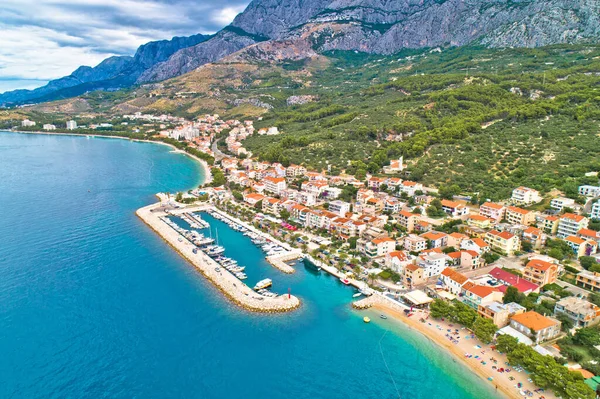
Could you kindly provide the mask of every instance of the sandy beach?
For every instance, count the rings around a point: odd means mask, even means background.
[[[489,345],[484,344],[471,334],[470,331],[460,325],[430,318],[427,311],[415,311],[410,317],[406,316],[402,310],[386,300],[373,300],[372,308],[391,317],[396,321],[402,323],[424,335],[431,341],[447,351],[466,365],[484,380],[493,385],[496,389],[507,397],[516,399],[526,397],[519,392],[529,391],[534,392],[532,398],[556,399],[557,397],[549,390],[536,392],[539,388],[527,379],[529,378],[525,371],[506,365],[508,361],[505,355],[498,352]],[[516,385],[519,383],[523,384],[520,388]],[[425,322],[420,321],[423,318]]]

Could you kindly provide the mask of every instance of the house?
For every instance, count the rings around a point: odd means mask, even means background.
[[[372,177],[367,180],[367,184],[368,188],[376,190],[378,190],[382,184],[384,184],[385,179],[377,177]]]
[[[568,198],[562,197],[559,197],[552,199],[550,203],[550,207],[558,211],[562,211],[564,207],[573,207],[575,204],[575,200]]]
[[[583,186],[579,186],[578,190],[579,194],[588,197],[599,197],[600,195],[600,187],[596,186],[586,185],[581,185]]]
[[[510,320],[510,326],[516,330],[532,339],[536,344],[553,339],[559,336],[561,324],[559,320],[544,316],[534,311],[529,311],[512,316]]]
[[[305,167],[296,165],[291,165],[286,168],[286,176],[291,178],[304,176],[305,175],[307,171]]]
[[[538,223],[538,227],[539,225],[543,231],[549,234],[556,234],[556,233],[558,229],[559,217],[555,215],[550,215],[542,218],[541,222]]]
[[[382,171],[386,174],[391,174],[398,173],[404,170],[405,165],[403,163],[403,158],[402,156],[397,160],[391,160],[390,165],[388,166],[384,166]]]
[[[476,310],[478,309],[480,305],[496,301],[501,302],[504,294],[495,287],[480,285],[471,282],[467,282],[462,287],[460,300],[464,303]]]
[[[495,220],[496,222],[500,222],[504,217],[506,209],[504,205],[499,204],[490,202],[485,202],[480,206],[479,210],[479,214],[484,217]]]
[[[400,210],[405,204],[400,201],[396,198],[391,196],[388,196],[384,201],[383,212],[393,214],[398,213]]]
[[[594,220],[600,220],[600,201],[594,203],[591,210],[590,214],[590,218]]]
[[[579,237],[575,236],[569,236],[562,239],[569,244],[577,258],[584,256],[589,256],[597,252],[598,245],[596,241],[590,240],[589,241]]]
[[[424,270],[424,278],[428,278],[440,275],[441,273],[446,267],[450,258],[445,253],[431,251],[426,253],[421,253],[417,259],[417,265]]]
[[[441,202],[442,206],[442,210],[452,217],[458,217],[469,214],[469,209],[463,204],[455,201],[443,200]]]
[[[442,282],[445,289],[456,296],[460,295],[462,291],[462,287],[466,282],[471,281],[467,277],[451,268],[447,267],[442,272],[440,278]]]
[[[467,224],[471,226],[474,226],[483,229],[487,229],[491,227],[496,224],[496,220],[482,215],[474,214],[470,214],[467,220]]]
[[[576,285],[580,286],[586,289],[596,292],[600,292],[600,273],[597,272],[583,271],[578,273],[576,279]]]
[[[558,222],[557,237],[562,238],[569,236],[576,236],[579,230],[584,229],[588,227],[589,219],[581,215],[577,215],[572,213],[564,213],[560,218]]]
[[[405,267],[410,264],[414,264],[415,257],[406,252],[402,251],[393,251],[385,254],[385,265],[392,270],[399,274],[403,274]]]
[[[287,185],[285,179],[281,177],[264,177],[263,181],[265,185],[265,191],[270,192],[278,196],[282,191],[286,189]]]
[[[546,234],[544,234],[540,229],[531,226],[523,230],[522,237],[522,241],[531,243],[534,248],[539,248],[544,246],[546,242],[547,238]]]
[[[506,304],[494,301],[478,306],[478,314],[483,317],[491,319],[498,328],[501,328],[507,326],[511,317],[525,312],[526,308],[518,304],[513,302]]]
[[[309,207],[312,206],[316,205],[317,200],[317,196],[315,194],[308,192],[307,192],[302,191],[297,193],[296,198],[297,202],[304,205]]]
[[[537,259],[531,259],[527,264],[523,272],[523,278],[540,286],[553,283],[557,280],[558,276],[558,264],[552,263]]]
[[[351,205],[350,203],[339,200],[334,200],[336,201],[331,201],[328,206],[328,210],[343,217],[344,216],[349,212],[350,212]]]
[[[410,289],[421,284],[425,283],[427,279],[424,277],[424,273],[423,269],[414,264],[410,264],[405,267],[404,271],[403,280],[403,284]]]
[[[302,183],[301,188],[302,191],[310,193],[314,195],[318,198],[327,188],[329,188],[327,181],[319,180],[313,180]]]
[[[415,195],[416,191],[420,191],[424,190],[422,184],[410,181],[403,181],[401,185],[400,186],[400,191],[406,194],[410,197],[414,196]]]
[[[511,201],[516,204],[529,205],[535,203],[540,202],[542,199],[538,191],[530,188],[524,187],[518,187],[512,191]]]
[[[572,296],[564,298],[555,303],[554,315],[557,316],[562,314],[567,316],[572,321],[575,328],[587,327],[598,324],[600,321],[600,307],[588,301],[577,297]]]
[[[278,216],[280,211],[283,207],[283,201],[271,197],[267,197],[263,199],[262,204],[262,212],[266,213],[270,213]]]
[[[497,267],[493,268],[488,274],[495,279],[499,283],[503,286],[498,287],[500,291],[505,292],[508,286],[514,287],[521,293],[527,295],[531,293],[538,293],[540,289],[539,286],[519,276]]]
[[[491,246],[492,250],[509,256],[520,250],[520,239],[515,235],[505,231],[501,232],[494,230],[488,231],[485,237],[485,241]]]
[[[419,219],[419,215],[406,211],[400,211],[396,217],[398,224],[404,228],[408,232],[412,232],[415,228],[415,224]]]
[[[448,236],[446,233],[435,231],[431,231],[424,233],[419,236],[427,240],[430,244],[429,246],[432,248],[437,248],[446,247],[448,240]]]
[[[244,202],[248,203],[250,206],[254,206],[265,198],[265,196],[261,194],[255,193],[244,193]]]
[[[485,263],[478,252],[471,250],[464,250],[460,252],[460,267],[462,268],[475,269],[481,267],[485,265]]]
[[[487,252],[492,249],[489,244],[480,238],[472,238],[474,239],[463,240],[460,245],[460,248],[464,250],[473,250],[481,254]]]
[[[534,212],[526,210],[513,206],[509,206],[506,210],[505,218],[507,222],[513,225],[529,225],[535,223],[535,216]]]
[[[421,252],[427,248],[427,240],[419,236],[412,234],[407,235],[409,236],[404,237],[404,247],[407,251],[412,252]]]
[[[578,231],[577,236],[586,240],[592,240],[598,242],[600,239],[600,232],[589,229],[582,229]]]
[[[395,251],[396,246],[396,242],[394,239],[387,237],[373,239],[365,244],[363,253],[367,256],[372,258],[377,257],[383,256],[391,252]]]
[[[461,243],[465,240],[467,240],[470,238],[466,235],[461,233],[455,232],[452,233],[448,235],[448,240],[446,245],[449,247],[460,248]]]

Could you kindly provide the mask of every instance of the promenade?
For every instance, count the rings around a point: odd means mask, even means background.
[[[201,251],[192,252],[197,247],[160,219],[169,215],[162,211],[161,204],[157,203],[138,209],[135,214],[141,219],[182,256],[195,266],[199,271],[233,302],[244,309],[251,311],[268,313],[285,312],[293,310],[300,306],[300,301],[296,296],[286,294],[275,297],[266,297],[257,293],[212,259]],[[170,213],[189,212],[194,208],[184,208]],[[197,210],[206,210],[208,207],[197,207]]]

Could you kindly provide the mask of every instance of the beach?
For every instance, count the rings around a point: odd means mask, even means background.
[[[542,397],[548,399],[556,399],[555,395],[550,391],[535,393],[538,387],[528,380],[528,376],[524,370],[518,371],[507,365],[507,356],[495,350],[489,345],[483,343],[473,336],[470,331],[458,324],[445,321],[432,319],[427,311],[415,310],[410,317],[405,315],[401,308],[385,298],[377,298],[377,293],[371,302],[373,309],[390,316],[395,321],[403,324],[427,337],[430,341],[447,351],[462,362],[483,379],[494,386],[499,391],[510,398],[519,399],[524,397],[519,391],[534,391],[532,398],[538,399]],[[500,372],[497,370],[508,368],[510,372]],[[516,383],[521,383],[522,387],[518,388]],[[419,321],[424,318],[425,322]]]

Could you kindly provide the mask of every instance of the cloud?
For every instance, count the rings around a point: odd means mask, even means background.
[[[150,41],[168,39],[174,36],[184,36],[200,33],[213,33],[230,23],[238,13],[242,11],[250,0],[37,0],[0,0],[0,92],[15,88],[15,82],[22,82],[29,88],[34,84],[68,75],[80,65],[96,65],[105,58],[114,55],[132,55],[139,46]]]

